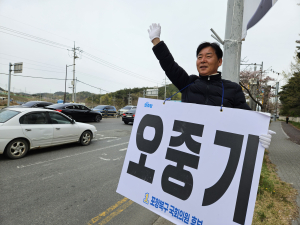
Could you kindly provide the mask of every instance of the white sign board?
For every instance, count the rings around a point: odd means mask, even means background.
[[[227,224],[225,225],[251,224],[264,152],[263,148],[259,143],[259,135],[267,134],[270,117],[256,112],[238,109],[224,108],[220,113],[220,107],[186,103],[182,103],[167,101],[164,105],[162,100],[139,98],[136,114],[128,147],[118,187],[117,192],[176,224],[206,225]]]
[[[158,96],[158,89],[147,89],[146,92],[146,96]]]

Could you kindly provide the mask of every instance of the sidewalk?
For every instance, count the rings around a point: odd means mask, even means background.
[[[269,157],[271,161],[275,164],[278,170],[277,172],[282,181],[292,184],[295,189],[297,189],[298,193],[300,194],[300,145],[295,143],[300,143],[300,131],[288,124],[285,124],[285,122],[281,122],[277,121],[278,122],[272,122],[270,126],[270,130],[276,131],[276,135],[272,135],[272,141],[269,150]],[[297,220],[293,221],[292,225],[300,225],[300,213]],[[300,208],[300,195],[297,195],[297,204]]]
[[[285,122],[272,122],[270,126],[270,130],[276,131],[276,135],[273,135],[272,141],[269,150],[269,155],[270,159],[276,166],[278,170],[278,174],[282,181],[292,184],[294,188],[298,191],[299,195],[297,197],[297,204],[300,208],[300,144],[300,130],[296,129],[289,124],[285,124]],[[160,216],[157,221],[152,225],[172,225],[174,224],[165,219]],[[293,221],[292,225],[300,225],[300,213],[297,220]]]

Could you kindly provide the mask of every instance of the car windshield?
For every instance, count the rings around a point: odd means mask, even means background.
[[[128,109],[128,110],[132,108],[132,106],[126,106],[122,109]]]
[[[106,107],[106,105],[101,105],[94,107],[94,109],[102,109]]]
[[[22,106],[31,107],[37,103],[38,102],[34,102],[30,101],[31,102],[27,102],[23,104],[22,105]]]
[[[16,115],[20,113],[21,112],[9,110],[0,110],[0,123],[4,123]]]
[[[136,111],[136,109],[133,109],[126,112],[127,113],[133,113],[133,115]]]
[[[51,105],[45,107],[47,108],[51,108],[56,109],[57,108],[61,108],[63,104],[55,104]]]

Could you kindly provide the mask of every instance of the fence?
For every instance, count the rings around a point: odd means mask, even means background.
[[[289,117],[289,121],[298,122],[300,122],[300,117]],[[279,119],[282,120],[286,120],[286,116],[279,116]]]

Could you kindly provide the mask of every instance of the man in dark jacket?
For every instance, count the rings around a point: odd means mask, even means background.
[[[218,72],[218,67],[222,65],[222,59],[223,53],[218,44],[214,43],[205,42],[199,45],[196,52],[197,59],[196,63],[199,76],[195,75],[189,76],[184,69],[179,66],[174,60],[166,44],[157,37],[151,41],[154,45],[153,49],[154,53],[159,61],[162,68],[171,81],[179,90],[184,89],[181,91],[182,95],[182,102],[185,102],[215,106],[221,106],[233,108],[237,108],[251,110],[251,109],[246,102],[244,94],[239,84],[221,78],[221,72]],[[222,103],[222,97],[223,99],[223,104]]]
[[[244,94],[239,84],[221,78],[221,72],[218,72],[218,67],[222,65],[222,59],[223,53],[218,44],[214,43],[205,42],[199,45],[196,54],[197,58],[196,65],[200,76],[194,75],[189,76],[184,69],[179,66],[175,61],[164,41],[160,41],[161,28],[159,24],[152,24],[148,31],[150,39],[154,46],[153,51],[159,61],[162,68],[171,81],[182,93],[182,102],[186,102],[207,105],[251,110],[246,102]],[[271,141],[271,134],[276,133],[270,130],[268,135],[260,135],[260,140],[263,147],[268,148]]]

